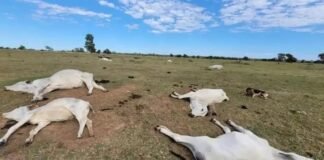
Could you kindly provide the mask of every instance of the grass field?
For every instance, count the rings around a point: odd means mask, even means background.
[[[105,93],[95,90],[93,95],[87,97],[85,88],[56,91],[47,95],[50,101],[56,98],[69,96],[82,98],[89,101],[94,106],[96,113],[89,116],[94,122],[95,137],[89,137],[86,129],[81,140],[76,138],[78,126],[76,120],[52,124],[42,130],[35,138],[34,143],[27,147],[23,145],[32,126],[27,126],[18,130],[9,140],[6,146],[0,148],[0,156],[5,159],[147,159],[178,159],[168,151],[172,150],[189,159],[191,155],[189,151],[183,147],[174,143],[154,130],[155,125],[164,125],[176,132],[189,135],[206,135],[214,137],[222,134],[221,130],[209,122],[210,117],[198,118],[191,118],[187,116],[189,112],[188,102],[169,98],[169,94],[173,91],[183,93],[189,91],[190,84],[196,84],[198,88],[223,88],[228,95],[231,101],[217,105],[215,109],[218,119],[222,121],[231,119],[269,141],[271,145],[285,151],[291,151],[305,156],[310,155],[319,160],[324,160],[324,65],[316,64],[304,64],[296,63],[292,64],[269,62],[246,61],[239,63],[235,61],[180,58],[172,58],[173,63],[167,63],[168,57],[135,56],[127,55],[110,55],[114,62],[99,61],[96,55],[84,54],[43,53],[39,52],[32,53],[28,51],[23,52],[4,50],[0,50],[0,87],[24,80],[28,80],[48,76],[61,69],[72,68],[94,73],[96,79],[108,79],[111,83],[103,84],[110,92]],[[8,111],[20,105],[30,104],[32,95],[0,90],[0,113]],[[263,89],[270,93],[271,98],[267,100],[246,97],[242,94],[248,86]],[[223,64],[225,69],[221,71],[209,70],[205,68],[213,64]],[[306,115],[293,112],[297,110],[306,111]],[[136,94],[143,96],[135,99],[130,96]],[[1,117],[0,126],[4,124],[6,120]],[[240,105],[246,105],[248,109],[241,109]],[[7,130],[1,130],[0,135],[4,134]],[[110,108],[110,110],[100,111],[105,108]],[[127,78],[134,75],[134,79]]]

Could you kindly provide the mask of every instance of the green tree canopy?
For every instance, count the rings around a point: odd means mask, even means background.
[[[97,52],[96,51],[94,41],[93,43],[94,38],[92,34],[87,34],[85,38],[86,42],[85,40],[85,48],[86,48],[88,52],[93,53]]]
[[[53,48],[49,46],[45,46],[45,49],[49,51],[53,51],[54,49]]]
[[[289,58],[287,58],[287,62],[297,62],[297,58],[295,58],[292,54],[289,53],[285,55]]]
[[[111,51],[108,49],[106,49],[102,52],[106,54],[111,54]]]
[[[21,45],[17,48],[20,50],[25,50],[27,48],[25,46]]]
[[[321,53],[317,56],[319,57],[321,61],[324,61],[324,53]]]

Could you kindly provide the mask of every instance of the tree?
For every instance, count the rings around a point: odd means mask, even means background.
[[[93,53],[97,52],[96,51],[94,41],[93,43],[94,38],[92,34],[87,34],[85,38],[86,42],[85,40],[85,48],[86,48],[88,52]]]
[[[100,54],[101,52],[101,50],[97,50],[96,54],[97,53]]]
[[[76,48],[71,51],[73,52],[84,52],[84,49],[80,47],[81,48]]]
[[[49,46],[45,46],[45,49],[49,51],[53,51],[54,49],[53,48]]]
[[[285,55],[288,57],[286,61],[292,63],[293,62],[297,62],[297,58],[296,58],[291,54],[289,53]]]
[[[288,58],[285,53],[279,53],[278,56],[278,61],[280,61],[285,62]]]
[[[321,53],[317,56],[319,57],[321,61],[324,61],[324,53]]]
[[[111,54],[111,51],[108,49],[106,49],[102,52],[106,54]]]
[[[25,46],[21,45],[17,48],[20,50],[25,50],[27,48]]]
[[[244,56],[243,59],[244,60],[248,61],[250,59],[246,56]]]

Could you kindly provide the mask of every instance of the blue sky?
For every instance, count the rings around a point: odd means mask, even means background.
[[[1,0],[0,5],[0,13],[1,17],[0,28],[0,46],[17,47],[22,44],[29,48],[43,49],[47,44],[57,50],[70,49],[84,46],[84,38],[87,33],[92,33],[95,38],[96,49],[107,49],[119,52],[136,52],[170,54],[206,55],[225,56],[267,58],[275,57],[280,52],[290,52],[300,59],[317,59],[317,55],[324,51],[324,0],[189,0],[56,0]]]

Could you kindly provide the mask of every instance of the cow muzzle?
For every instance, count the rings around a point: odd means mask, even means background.
[[[193,118],[195,117],[196,116],[191,113],[189,113],[188,116],[192,118]]]

